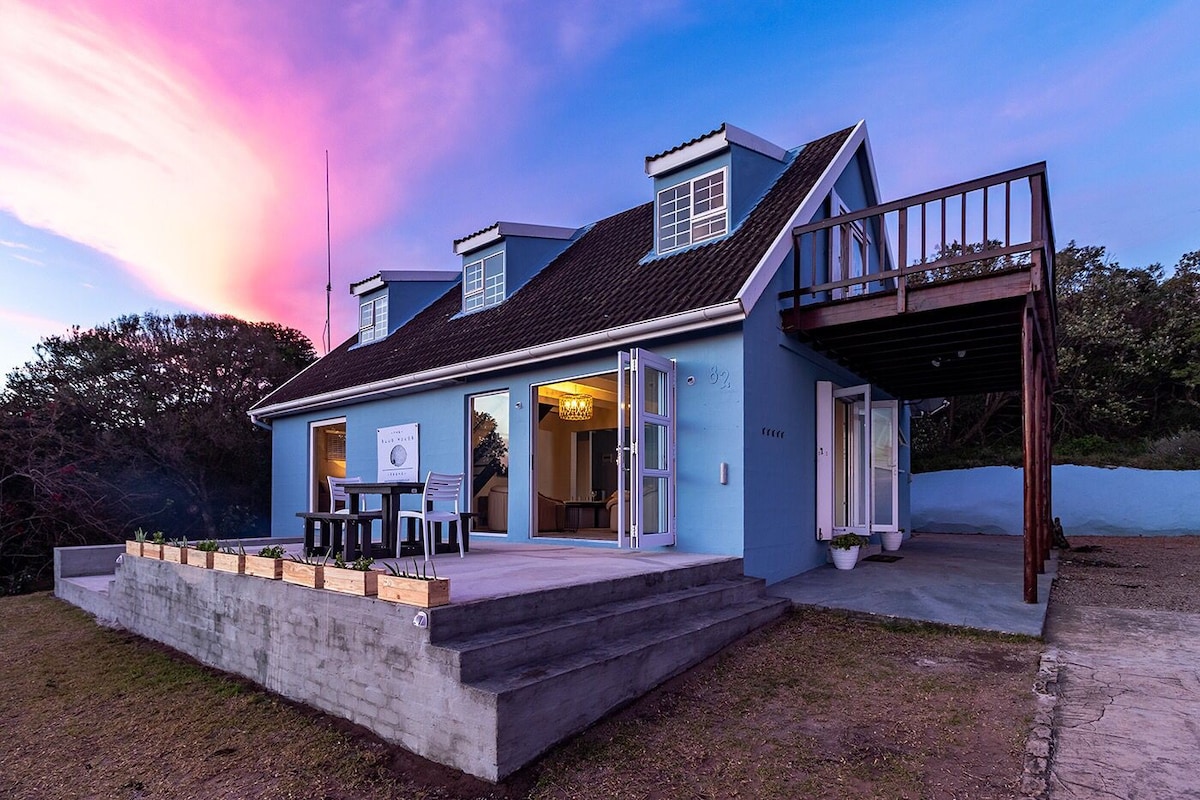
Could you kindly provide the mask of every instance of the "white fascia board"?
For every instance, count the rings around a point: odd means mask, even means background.
[[[375,291],[384,287],[386,280],[382,277],[383,272],[370,277],[350,284],[349,289],[350,295],[359,296]]]
[[[440,382],[455,381],[481,373],[541,362],[548,359],[582,355],[595,350],[643,341],[649,337],[671,335],[709,328],[744,320],[747,312],[737,299],[720,304],[517,350],[370,383],[276,404],[250,411],[250,419],[262,427],[265,420],[278,416],[315,410],[348,402],[359,402],[418,390]]]
[[[645,170],[647,175],[654,177],[667,173],[720,152],[728,147],[724,126],[721,129],[688,145],[660,156],[646,159]]]
[[[438,282],[456,280],[461,274],[461,269],[442,269],[440,270],[386,270],[381,272],[381,279],[386,282],[416,282],[431,281]]]
[[[500,224],[497,223],[454,244],[454,252],[459,255],[467,253],[498,241],[502,238],[499,228]]]
[[[567,240],[572,238],[579,229],[556,226],[539,225],[501,221],[486,229],[455,244],[454,249],[456,254],[464,255],[499,241],[506,236],[517,236],[546,239]]]
[[[725,124],[725,137],[728,142],[759,153],[781,162],[786,158],[787,150],[761,137],[732,125]]]
[[[645,169],[648,176],[655,177],[668,173],[723,151],[732,143],[782,162],[787,157],[787,150],[754,134],[724,122],[719,129],[685,146],[659,156],[646,158]]]
[[[817,212],[821,204],[833,188],[837,180],[866,138],[866,120],[860,120],[838,152],[764,254],[739,291],[737,297],[749,313],[761,297],[792,248],[792,230],[799,225],[806,224]]]

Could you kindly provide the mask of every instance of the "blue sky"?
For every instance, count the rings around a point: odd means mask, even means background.
[[[335,342],[351,334],[355,319],[346,284],[382,269],[456,267],[451,241],[499,219],[575,227],[651,199],[642,159],[728,121],[788,148],[866,118],[885,200],[1037,161],[1047,160],[1057,240],[1105,245],[1123,265],[1166,264],[1200,245],[1200,3],[974,3],[458,2],[260,3],[224,0],[201,4],[0,0],[0,268],[0,373],[27,361],[40,337],[149,309],[222,312],[296,326],[318,341],[323,323],[325,269],[324,150],[331,158]]]

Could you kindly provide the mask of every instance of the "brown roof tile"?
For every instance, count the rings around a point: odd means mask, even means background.
[[[256,404],[258,408],[521,349],[713,305],[734,299],[752,270],[852,132],[849,127],[805,145],[770,190],[732,235],[716,242],[641,263],[653,246],[653,203],[643,204],[600,221],[503,303],[480,312],[459,316],[462,292],[457,285],[382,342],[354,349],[356,335]]]

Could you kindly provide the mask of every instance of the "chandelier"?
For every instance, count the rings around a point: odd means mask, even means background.
[[[594,398],[587,394],[564,394],[559,401],[559,415],[562,420],[583,421],[592,419]]]

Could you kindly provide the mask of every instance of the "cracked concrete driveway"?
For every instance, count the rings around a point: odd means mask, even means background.
[[[1045,638],[1059,650],[1058,703],[1055,725],[1056,749],[1050,773],[1050,797],[1056,800],[1083,798],[1120,798],[1124,800],[1200,798],[1200,614],[1191,613],[1051,603]]]

